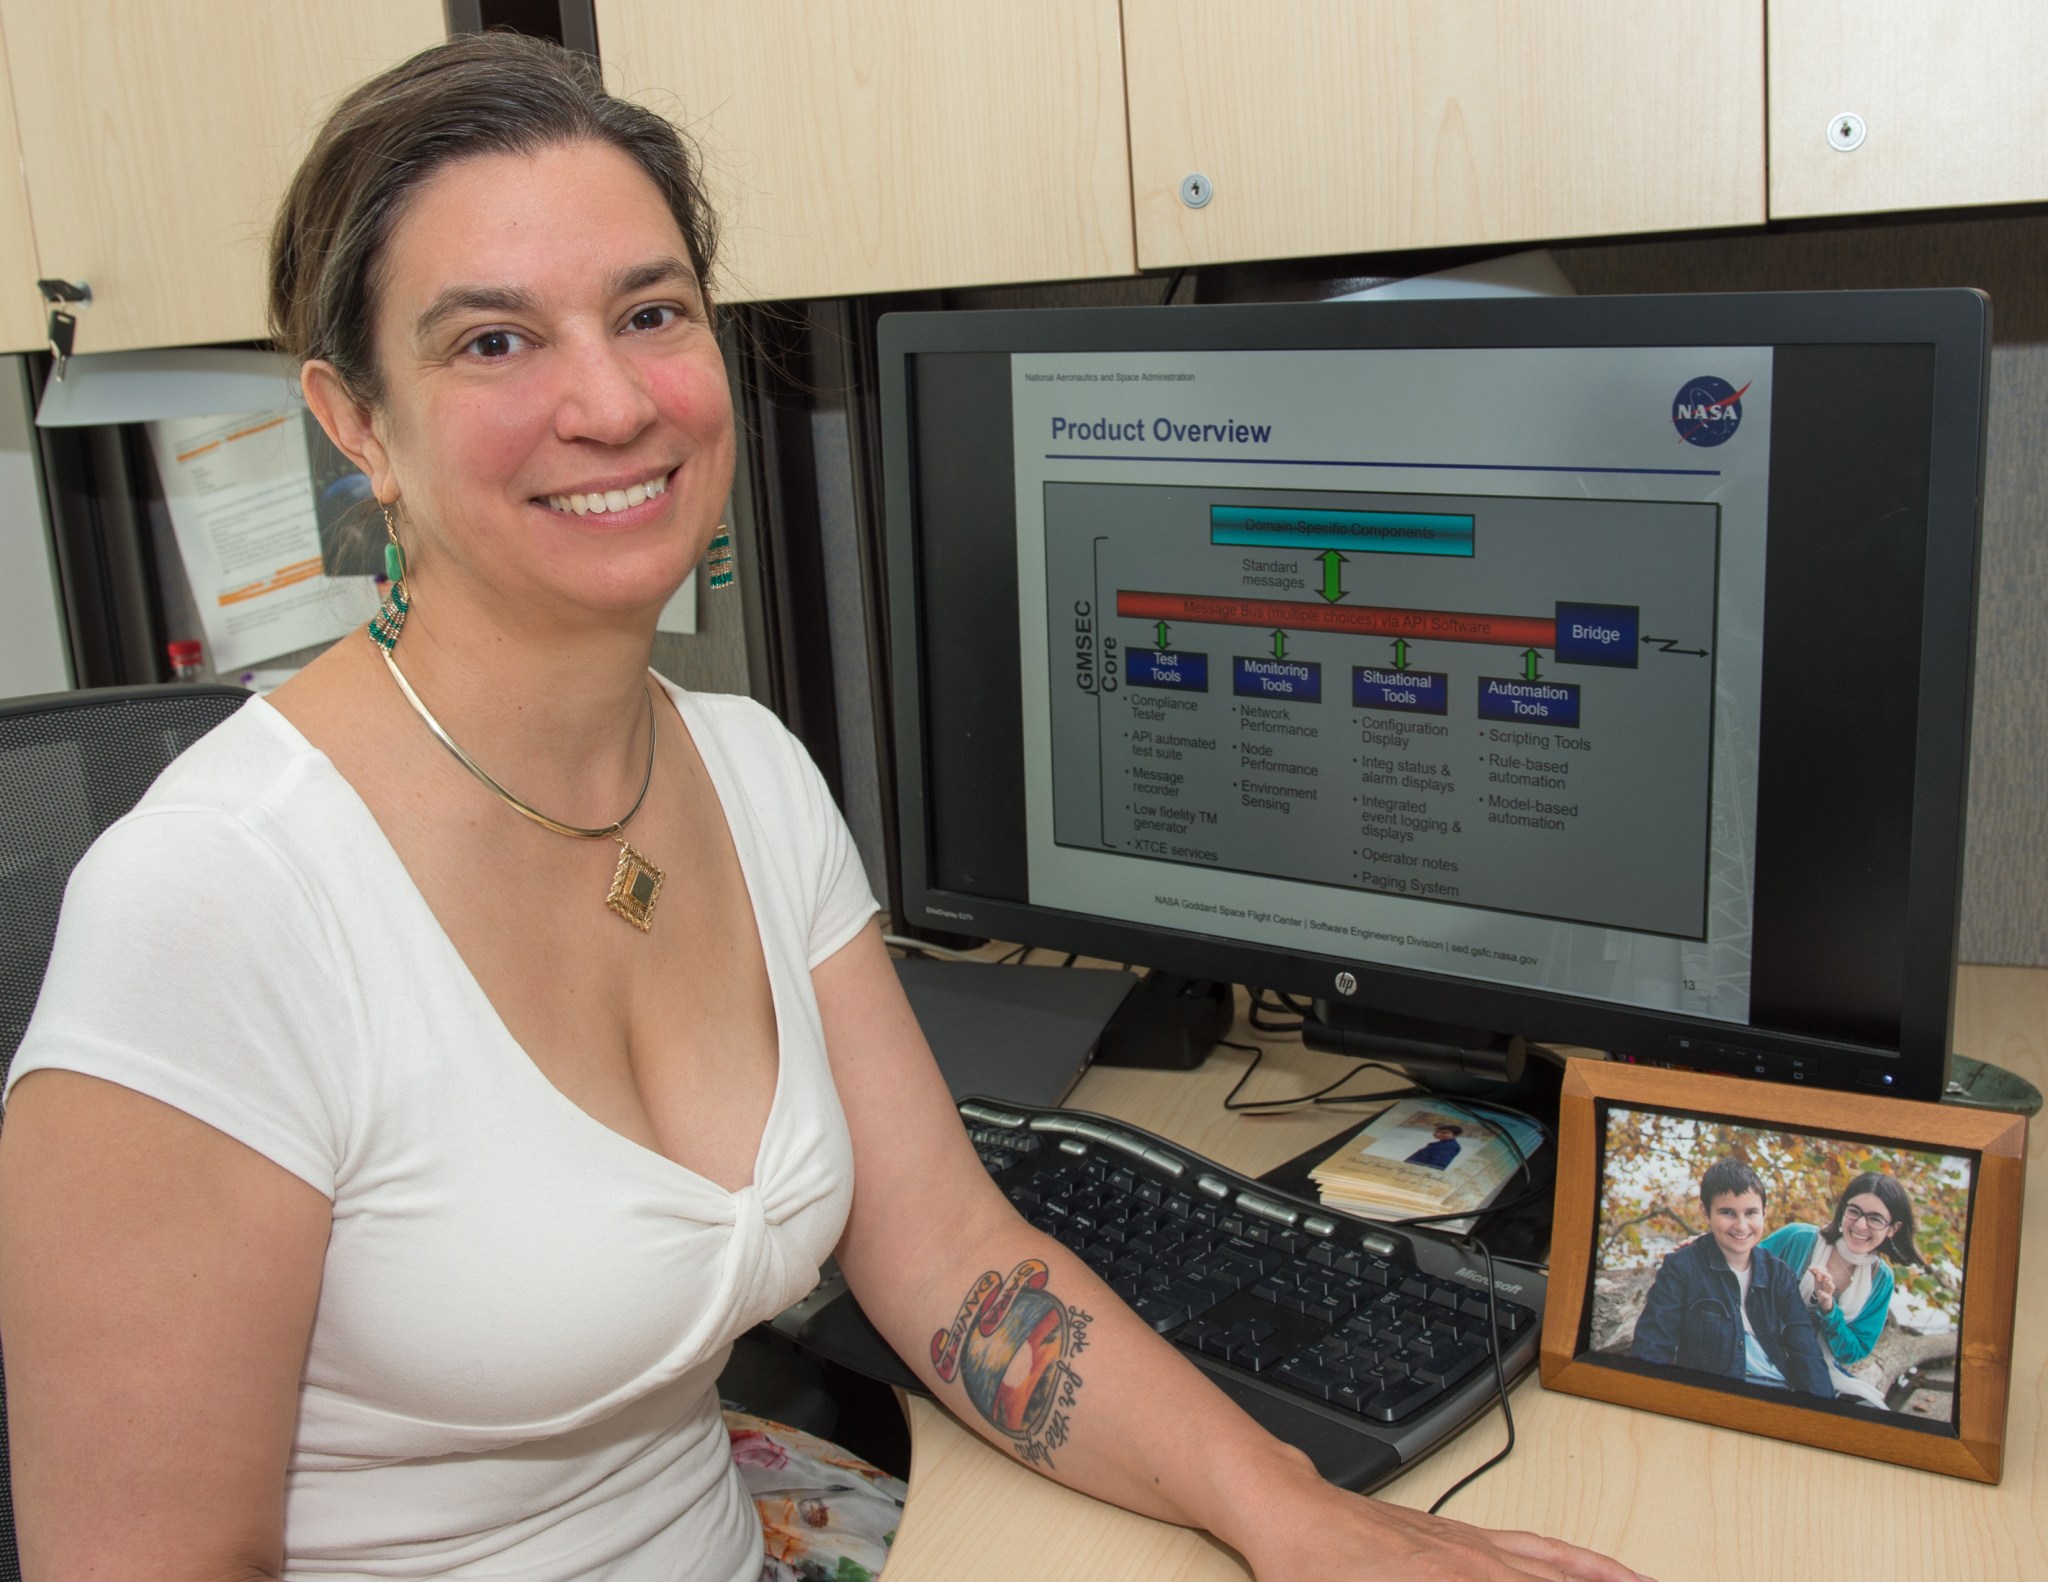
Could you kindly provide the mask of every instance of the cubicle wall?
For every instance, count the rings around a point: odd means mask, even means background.
[[[68,690],[73,682],[63,611],[33,432],[30,384],[23,356],[0,356],[0,698]]]

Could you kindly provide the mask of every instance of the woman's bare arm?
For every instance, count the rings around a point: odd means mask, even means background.
[[[281,1570],[284,1478],[331,1220],[330,1202],[312,1187],[237,1141],[172,1107],[112,1083],[58,1069],[23,1076],[0,1128],[0,1346],[4,1351],[13,1489],[26,1582],[144,1578],[175,1582],[257,1582]]]
[[[1272,1438],[1142,1322],[1078,1258],[1019,1219],[980,1166],[872,926],[813,972],[839,1092],[855,1139],[855,1204],[837,1258],[865,1311],[950,1410],[992,1442],[1064,1483],[1144,1514],[1209,1530],[1244,1555],[1264,1582],[1343,1576],[1434,1579],[1582,1578],[1592,1582],[1632,1582],[1634,1574],[1611,1560],[1536,1535],[1493,1533],[1354,1496],[1322,1482],[1302,1454]],[[1013,1423],[962,1387],[976,1364],[1006,1380]],[[1033,1325],[998,1322],[986,1345],[973,1339],[993,1297],[1000,1313],[1034,1313]],[[1061,1366],[1037,1415],[1018,1409],[1034,1381]]]

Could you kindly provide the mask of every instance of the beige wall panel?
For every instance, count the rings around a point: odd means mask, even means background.
[[[13,97],[7,75],[4,39],[0,39],[0,351],[33,350],[44,344],[44,319],[41,301],[33,286],[39,276],[20,165]]]
[[[1930,4],[1925,0],[1780,0],[1769,7],[1770,212],[1775,217],[2048,201],[2048,5],[2041,0],[1971,0],[1966,4]],[[1827,132],[1846,111],[1864,121],[1863,141],[1849,152],[1831,146]]]
[[[612,84],[666,114],[702,142],[725,241],[717,286],[726,300],[769,300],[1125,273],[1134,269],[1117,0],[619,0],[597,0],[600,46]]]
[[[442,0],[353,0],[347,5],[286,4],[273,0],[180,0],[174,4],[114,0],[0,0],[42,274],[89,282],[95,301],[79,315],[79,352],[263,337],[262,258],[276,202],[318,119],[341,93],[374,71],[447,35]]]
[[[1125,37],[1139,262],[1146,267],[1756,224],[1764,218],[1763,0],[1689,7],[1651,0],[1303,0],[1249,5],[1237,0],[1124,0]],[[1208,206],[1190,210],[1178,196],[1183,177],[1198,171],[1215,184]]]

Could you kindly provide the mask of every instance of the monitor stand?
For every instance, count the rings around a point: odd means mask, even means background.
[[[2032,1116],[2040,1112],[2043,1102],[2042,1093],[2032,1082],[2002,1067],[1958,1054],[1951,1054],[1942,1102],[1956,1105],[2012,1112]]]

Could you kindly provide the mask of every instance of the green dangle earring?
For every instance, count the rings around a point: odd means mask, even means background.
[[[735,559],[729,527],[721,521],[709,546],[705,562],[708,589],[715,591],[733,587],[735,580]]]
[[[405,580],[406,572],[405,555],[396,533],[394,517],[390,505],[382,505],[388,541],[384,548],[386,575],[389,591],[367,627],[370,636],[388,656],[393,650],[402,632],[410,608],[409,595]]]

